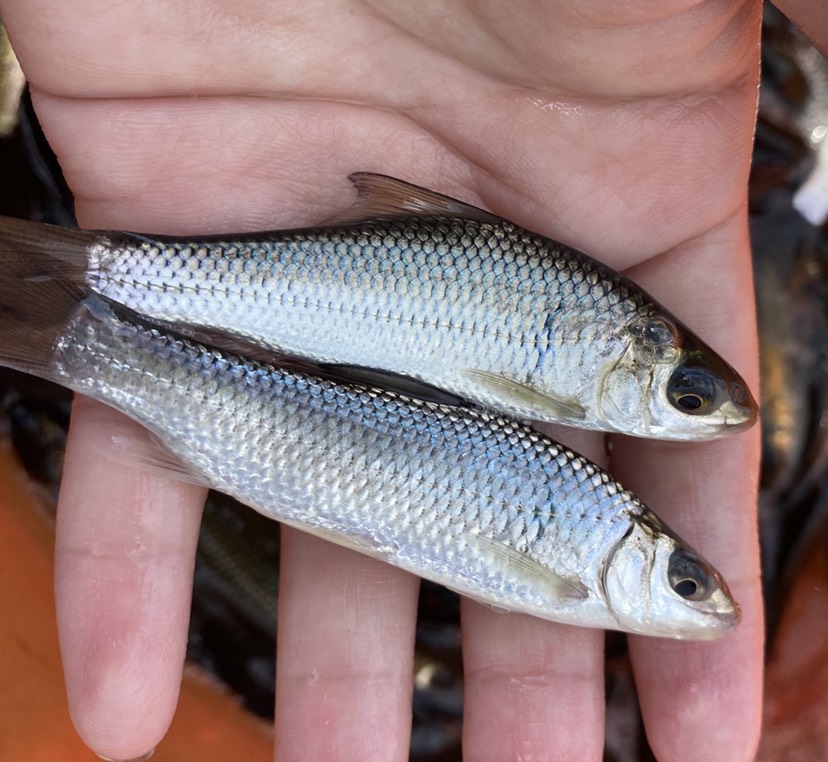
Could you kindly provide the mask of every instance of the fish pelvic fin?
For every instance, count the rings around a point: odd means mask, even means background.
[[[583,420],[586,416],[586,410],[574,400],[555,397],[502,374],[480,369],[466,369],[463,373],[477,385],[483,387],[488,394],[506,408],[535,419],[561,422]]]
[[[353,207],[325,223],[327,224],[349,224],[375,219],[426,217],[459,217],[492,223],[502,221],[497,216],[459,200],[395,178],[379,174],[364,172],[349,174],[349,179],[358,190],[358,199]]]
[[[5,218],[0,221],[0,365],[18,370],[51,380],[56,380],[51,361],[51,354],[57,340],[64,332],[72,313],[85,296],[83,290],[69,280],[43,267],[49,256],[48,251],[38,250],[34,235],[45,226],[32,223],[11,224]]]

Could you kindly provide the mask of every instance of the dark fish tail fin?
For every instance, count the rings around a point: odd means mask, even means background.
[[[14,237],[6,235],[5,220],[0,220],[0,365],[12,368],[51,380],[56,380],[51,358],[56,341],[65,332],[70,316],[86,294],[68,279],[32,265],[32,241],[25,247],[8,248]],[[49,255],[40,252],[41,261]]]
[[[58,278],[79,285],[85,284],[88,265],[87,248],[100,237],[99,233],[0,216],[0,261],[4,266],[9,257],[18,257],[21,261],[14,263],[18,277],[30,279]]]

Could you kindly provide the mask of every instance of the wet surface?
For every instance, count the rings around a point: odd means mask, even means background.
[[[766,14],[761,104],[750,189],[751,233],[754,251],[762,369],[763,447],[760,517],[769,634],[765,726],[760,760],[828,759],[828,461],[828,425],[825,418],[828,364],[828,239],[825,228],[808,223],[794,207],[794,198],[819,161],[819,127],[828,120],[828,67],[772,7]],[[188,656],[230,687],[250,713],[268,719],[273,712],[280,527],[222,495],[210,494],[198,550]],[[415,657],[412,760],[460,760],[463,680],[457,595],[426,582],[422,585]],[[71,398],[65,390],[10,371],[0,370],[0,436],[11,441],[19,459],[49,505],[56,499]],[[0,213],[71,225],[73,216],[70,196],[24,95],[17,129],[0,140],[0,163],[4,168],[4,181],[0,186]],[[646,744],[624,637],[613,633],[607,636],[607,733],[605,761],[632,762],[654,759]]]

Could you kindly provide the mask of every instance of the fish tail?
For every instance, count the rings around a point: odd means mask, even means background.
[[[100,237],[99,233],[0,216],[0,261],[4,261],[10,256],[18,256],[23,259],[16,265],[19,275],[30,278],[58,278],[81,285],[85,284],[88,265],[88,247]]]
[[[66,328],[73,311],[85,296],[84,291],[75,284],[77,269],[65,255],[72,248],[77,260],[77,249],[81,245],[74,231],[0,217],[0,365],[55,381],[55,374],[51,360],[53,347]],[[66,241],[58,231],[67,232]]]

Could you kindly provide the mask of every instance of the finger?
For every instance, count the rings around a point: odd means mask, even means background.
[[[60,641],[70,713],[81,738],[98,754],[113,759],[134,759],[154,748],[167,730],[177,702],[185,654],[194,561],[204,490],[130,468],[105,458],[114,427],[134,429],[133,436],[147,435],[139,427],[109,408],[79,397],[73,410],[57,517],[56,558],[56,600]]]
[[[674,760],[753,760],[760,723],[763,635],[756,511],[759,446],[758,427],[748,433],[714,442],[683,445],[621,439],[613,452],[613,469],[620,479],[722,572],[742,610],[742,623],[720,641],[712,643],[683,643],[632,637],[630,645],[648,738],[659,758]],[[750,266],[746,227],[741,219],[694,245],[637,269],[634,278],[682,315],[697,315],[691,326],[741,372],[755,392],[756,388],[756,348]]]
[[[352,760],[360,762],[408,760],[410,738],[414,637],[419,579],[393,567],[288,528],[283,529],[279,601],[276,706],[276,759],[281,761]]]
[[[497,613],[470,600],[462,600],[462,618],[465,688],[463,740],[464,756],[469,759],[493,762],[506,759],[559,760],[600,760],[603,753],[604,716],[603,633],[596,630],[566,626],[523,615]],[[603,457],[603,437],[556,427],[554,435],[599,464]]]
[[[524,615],[498,613],[472,601],[464,600],[462,604],[463,648],[466,680],[463,737],[464,757],[482,762],[515,759],[599,760],[602,756],[604,717],[603,637],[600,631],[555,624]]]
[[[689,465],[687,454],[661,449],[654,443],[639,443],[625,452],[624,471],[633,463],[646,463],[649,470],[672,474],[671,485],[663,480],[649,487],[630,476],[631,486],[651,505],[657,506],[664,519],[721,570],[742,610],[742,621],[736,630],[714,643],[693,643],[631,638],[630,647],[648,738],[659,759],[681,760],[753,760],[758,736],[761,705],[763,624],[758,572],[758,544],[755,513],[749,504],[756,492],[738,493],[733,487],[722,490],[720,476],[755,472],[757,466],[752,435],[746,435],[744,442],[720,442],[697,446],[704,453],[693,453],[694,466]],[[702,477],[695,470],[701,467]]]

